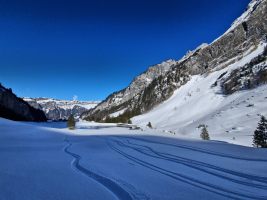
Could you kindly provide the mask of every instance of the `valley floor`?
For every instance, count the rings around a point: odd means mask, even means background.
[[[76,130],[70,131],[64,128],[64,124],[41,123],[37,124],[21,123],[0,119],[0,199],[13,200],[17,199],[24,200],[38,199],[53,200],[57,199],[62,200],[109,199],[151,199],[155,200],[198,199],[267,199],[267,149],[259,149],[235,145],[224,142],[212,141],[188,140],[178,139],[174,137],[165,137],[160,133],[151,131],[134,131],[112,125],[83,122],[79,122]]]

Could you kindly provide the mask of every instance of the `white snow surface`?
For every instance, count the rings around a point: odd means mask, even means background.
[[[261,115],[267,116],[267,85],[263,85],[255,89],[236,92],[232,95],[224,96],[220,90],[220,86],[212,87],[212,86],[221,74],[227,72],[226,77],[233,70],[243,66],[253,58],[262,53],[265,44],[261,44],[257,49],[250,53],[245,53],[243,58],[230,65],[226,68],[212,72],[208,74],[192,76],[190,81],[176,90],[171,98],[159,105],[149,112],[131,119],[133,123],[144,127],[151,121],[153,128],[163,131],[175,133],[175,137],[200,138],[200,131],[197,127],[202,124],[208,125],[208,130],[212,139],[219,140],[242,145],[251,146],[253,133],[256,128]]]
[[[109,115],[111,117],[117,117],[122,114],[123,114],[126,109],[125,107],[124,109],[120,110]]]
[[[126,200],[137,199],[169,200],[180,199],[267,199],[267,168],[266,149],[259,149],[229,144],[222,142],[178,139],[171,135],[167,136],[154,130],[136,131],[118,127],[114,124],[100,124],[85,122],[78,122],[76,130],[70,131],[65,128],[62,123],[21,123],[0,119],[0,199],[17,200],[27,200],[31,199],[46,200],[62,199],[66,200],[105,199],[118,199]]]

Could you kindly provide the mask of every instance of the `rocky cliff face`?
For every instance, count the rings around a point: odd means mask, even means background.
[[[42,110],[36,109],[23,100],[24,99],[19,98],[14,94],[13,93],[11,89],[7,89],[0,85],[0,117],[18,121],[46,121],[46,117]]]
[[[251,89],[258,87],[259,85],[266,84],[267,82],[267,47],[266,45],[263,51],[263,52],[256,56],[249,62],[244,65],[237,68],[228,73],[222,74],[216,82],[215,85],[216,85],[220,84],[223,93],[228,95],[240,90]]]
[[[132,82],[130,86],[119,92],[115,92],[93,109],[83,114],[82,117],[87,120],[104,121],[110,118],[115,113],[120,113],[119,117],[121,121],[125,122],[131,117],[148,111],[155,106],[169,98],[177,88],[189,81],[191,76],[194,75],[208,73],[227,67],[234,62],[249,54],[257,48],[261,42],[267,41],[267,0],[253,0],[249,5],[247,9],[232,25],[224,34],[209,45],[205,44],[190,52],[178,61],[171,60],[149,68],[148,71],[140,75]]]
[[[134,102],[139,100],[140,95],[148,85],[152,83],[154,79],[155,79],[166,74],[170,68],[176,64],[176,61],[172,60],[168,60],[162,63],[149,67],[147,71],[143,73],[136,77],[128,87],[120,91],[116,92],[112,94],[103,101],[95,108],[89,111],[82,114],[82,118],[87,118],[94,115],[92,120],[99,121],[104,117],[115,112],[117,112],[123,109],[130,111],[136,110],[135,105],[130,102]],[[139,111],[134,111],[137,112]]]
[[[56,121],[61,120],[67,120],[70,115],[72,114],[76,117],[78,117],[84,112],[95,107],[99,102],[95,101],[74,101],[60,100],[48,98],[24,98],[24,100],[30,104],[32,106],[37,109],[43,110],[47,118],[47,119]]]

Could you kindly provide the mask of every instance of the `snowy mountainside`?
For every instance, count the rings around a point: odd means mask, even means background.
[[[72,114],[76,117],[78,117],[84,112],[95,107],[99,102],[97,101],[87,101],[67,100],[61,100],[49,98],[24,98],[24,100],[34,107],[40,109],[44,111],[48,119],[53,120],[66,120]]]
[[[267,82],[267,60],[266,54],[264,60],[258,64],[250,67],[264,70],[265,76],[264,82],[259,82],[259,85],[254,88],[242,88],[230,95],[224,95],[224,88],[225,80],[229,80],[233,71],[241,69],[262,55],[267,52],[266,43],[262,43],[257,49],[245,56],[240,60],[220,70],[214,70],[213,72],[200,75],[195,75],[184,85],[175,91],[171,98],[156,107],[149,112],[132,118],[132,122],[144,127],[150,122],[155,129],[174,133],[179,137],[183,137],[199,138],[200,132],[199,126],[204,124],[208,125],[208,129],[210,133],[211,139],[225,141],[233,143],[252,146],[252,135],[256,127],[261,115],[267,115],[267,85],[263,84]],[[244,83],[246,78],[251,78],[247,76],[240,76],[237,82]],[[259,73],[259,70],[254,73]]]
[[[228,67],[232,64],[237,62],[249,54],[253,52],[259,47],[261,43],[267,40],[267,0],[253,0],[248,6],[247,10],[234,22],[229,30],[209,45],[205,44],[201,45],[193,51],[189,51],[184,57],[177,61],[172,60],[172,64],[162,73],[157,73],[155,66],[148,69],[155,74],[152,79],[147,77],[145,72],[142,84],[135,84],[133,91],[130,86],[123,90],[112,94],[105,100],[93,109],[83,114],[82,118],[90,121],[123,122],[127,122],[131,117],[148,112],[161,103],[169,99],[175,91],[185,84],[195,75],[199,75],[223,69]],[[226,87],[230,87],[235,92],[243,88],[242,85],[235,85],[234,89],[231,84],[235,84],[236,78],[244,72],[238,72],[233,74],[229,85],[225,84]],[[255,81],[258,77],[254,77]]]

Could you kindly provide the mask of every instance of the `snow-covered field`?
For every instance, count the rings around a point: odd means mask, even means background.
[[[52,199],[64,200],[107,199],[146,199],[161,200],[166,199],[170,200],[185,199],[267,199],[267,166],[266,149],[257,149],[214,141],[186,140],[176,138],[156,131],[135,131],[117,127],[113,124],[99,124],[84,122],[78,122],[76,130],[70,131],[64,128],[63,124],[47,123],[35,124],[21,123],[0,119],[0,200],[12,200],[17,199],[21,200]]]
[[[208,129],[211,139],[223,141],[241,145],[252,146],[252,142],[253,134],[262,115],[267,116],[267,85],[263,85],[255,89],[240,91],[228,96],[222,94],[219,84],[216,86],[212,86],[222,74],[226,73],[225,77],[233,70],[239,68],[250,62],[251,59],[262,53],[263,49],[266,44],[261,44],[255,51],[245,53],[243,58],[226,67],[221,70],[219,65],[214,71],[208,74],[198,75],[192,76],[190,81],[175,91],[172,97],[145,114],[132,118],[133,123],[145,127],[149,121],[156,130],[171,131],[175,133],[177,137],[194,138],[200,138],[200,132],[199,125],[203,124],[208,125]]]

